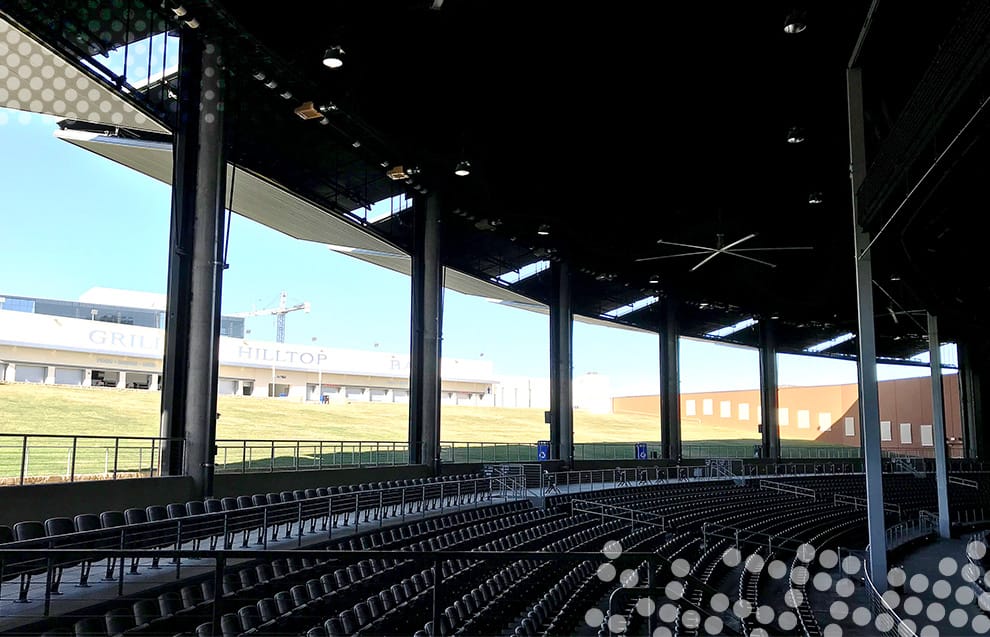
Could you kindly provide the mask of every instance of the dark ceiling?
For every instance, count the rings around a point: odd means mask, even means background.
[[[166,26],[222,43],[231,77],[228,100],[230,158],[339,215],[397,193],[438,195],[442,205],[442,256],[447,265],[487,280],[542,258],[563,259],[573,265],[575,312],[593,317],[648,295],[678,298],[683,333],[696,336],[749,317],[779,317],[780,348],[791,352],[855,329],[855,279],[846,100],[846,69],[870,8],[868,0],[801,2],[808,27],[803,33],[787,34],[782,27],[792,2],[628,3],[340,0],[298,5],[209,0],[182,3],[200,26],[189,30],[168,8],[135,0],[95,3],[0,0],[0,10],[77,58],[147,35],[134,32],[112,36],[110,42],[84,37],[91,21],[148,14],[149,31]],[[879,355],[906,358],[926,348],[924,309],[940,314],[945,339],[957,339],[986,328],[987,281],[981,281],[984,236],[975,230],[988,151],[982,105],[988,93],[988,3],[948,0],[917,10],[897,3],[877,3],[861,49],[870,171],[861,193],[861,223],[878,237],[873,253]],[[411,229],[402,212],[369,228],[400,247],[409,248]],[[296,118],[292,109],[305,100],[337,105],[326,126]],[[549,295],[547,273],[514,283],[513,290],[542,302]],[[756,234],[738,245],[744,252],[720,254],[695,271],[705,252],[669,244],[719,247]],[[618,322],[655,330],[659,319],[656,305],[625,315]],[[420,168],[412,184],[386,179],[385,164]],[[346,51],[344,67],[332,71],[321,64],[322,52],[333,44]],[[143,105],[169,121],[168,98],[145,95]],[[471,176],[455,178],[452,168],[463,158],[472,163]],[[733,342],[755,344],[755,328],[726,337]],[[786,143],[791,127],[803,130],[804,143]],[[260,72],[280,83],[273,91],[253,76]],[[841,356],[855,352],[854,340],[829,352]],[[821,204],[808,203],[810,193],[821,193]]]

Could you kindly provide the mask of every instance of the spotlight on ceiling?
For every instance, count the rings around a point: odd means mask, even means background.
[[[317,119],[323,117],[319,109],[315,107],[314,103],[311,100],[303,103],[294,109],[294,113],[301,118],[305,120]]]
[[[655,274],[649,277],[649,284],[650,284],[654,285],[659,284],[659,276]]]
[[[260,70],[253,72],[253,77],[258,80],[263,82],[266,78],[266,76],[264,72]]]
[[[548,224],[542,224],[538,227],[537,234],[541,236],[548,236],[550,233],[550,229]]]
[[[797,34],[806,30],[807,25],[805,12],[800,10],[793,10],[787,17],[784,24],[784,32],[788,34]]]
[[[470,175],[471,170],[471,166],[469,161],[464,160],[460,160],[456,165],[454,172],[456,176],[464,177]]]
[[[293,95],[290,91],[286,90],[287,91],[283,91],[280,95],[282,98],[287,100],[291,99]]]
[[[805,141],[806,138],[803,130],[799,127],[794,126],[790,128],[787,134],[786,141],[790,144],[799,144]]]
[[[809,204],[816,205],[823,203],[823,196],[821,192],[813,192],[809,195],[808,202]]]
[[[397,165],[390,168],[386,171],[386,176],[394,181],[407,180],[407,183],[412,183],[411,176],[419,174],[420,170],[415,167],[406,167],[402,165]]]
[[[334,69],[340,68],[343,64],[344,51],[341,47],[336,45],[327,49],[322,60],[323,64],[329,68]]]
[[[267,81],[263,84],[268,88],[273,89],[277,88],[278,84],[274,79],[272,79]]]

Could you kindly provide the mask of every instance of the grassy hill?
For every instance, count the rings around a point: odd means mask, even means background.
[[[160,404],[159,392],[0,383],[0,434],[32,434],[108,436],[159,436]],[[406,404],[363,403],[329,404],[289,402],[283,399],[225,396],[219,397],[218,439],[346,441],[406,441],[408,418]],[[463,442],[534,443],[549,436],[543,409],[443,406],[441,440]],[[27,475],[40,477],[50,474],[99,474],[109,470],[116,452],[120,468],[147,466],[153,444],[128,443],[115,451],[113,442],[78,442],[75,457],[71,452],[71,438],[51,440],[31,439]],[[659,440],[659,424],[656,416],[595,414],[579,411],[575,412],[575,438],[577,443],[655,441]],[[708,455],[699,445],[716,444],[722,449],[738,449],[739,455],[750,456],[756,436],[740,440],[739,431],[684,423],[685,448],[695,447],[695,453],[686,450],[685,455]],[[0,436],[0,478],[18,476],[22,459],[20,437]],[[528,458],[532,451],[529,447],[503,448],[504,459]],[[585,449],[585,457],[615,457],[615,448]],[[272,454],[260,443],[254,458],[267,463]],[[284,445],[276,453],[283,461],[295,452]],[[324,461],[331,463],[340,461],[323,447]],[[631,453],[631,446],[622,445],[621,453]],[[810,444],[798,441],[787,441],[791,446]],[[317,457],[316,451],[306,451],[307,458]],[[235,450],[227,461],[234,462]],[[479,458],[474,447],[471,456]]]

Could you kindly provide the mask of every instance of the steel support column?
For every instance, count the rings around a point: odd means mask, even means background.
[[[573,371],[573,314],[571,302],[571,281],[569,267],[565,262],[551,262],[550,271],[551,278],[550,315],[550,403],[551,420],[550,429],[551,457],[565,462],[569,467],[573,466],[574,452],[572,375]]]
[[[682,453],[681,438],[679,379],[679,328],[677,316],[677,303],[669,297],[661,310],[660,341],[660,378],[661,384],[660,403],[661,425],[661,446],[664,459],[679,461]]]
[[[778,417],[778,373],[776,344],[774,332],[775,324],[773,319],[765,319],[759,323],[759,355],[761,403],[761,457],[775,461],[780,459],[780,441]]]
[[[410,463],[426,465],[435,472],[439,472],[440,408],[440,367],[442,320],[442,268],[439,258],[439,203],[437,195],[417,196],[414,203],[414,243],[411,258],[411,343],[409,414],[409,443]]]
[[[985,459],[987,449],[982,408],[983,388],[982,381],[987,352],[985,348],[977,347],[976,342],[968,339],[961,339],[957,346],[959,365],[959,376],[962,423],[962,433],[966,459]]]
[[[223,106],[225,83],[220,47],[214,43],[204,43],[194,35],[184,31],[180,41],[179,64],[179,95],[176,127],[174,133],[172,209],[166,322],[166,347],[163,364],[162,436],[184,439],[184,455],[181,444],[167,446],[163,451],[163,463],[169,474],[187,473],[193,478],[197,494],[212,496],[214,467],[221,289],[223,266],[225,167]]]
[[[875,335],[871,255],[865,250],[869,243],[869,234],[860,227],[858,193],[866,172],[864,121],[862,94],[862,71],[858,68],[847,68],[847,100],[849,125],[851,193],[855,252],[857,308],[857,336],[858,354],[857,358],[860,422],[866,485],[870,575],[879,592],[886,591],[887,571],[885,520],[883,505],[883,494],[879,404],[875,344]]]
[[[947,442],[945,427],[943,389],[941,368],[940,345],[938,334],[938,324],[937,317],[929,313],[927,317],[932,387],[932,411],[933,433],[935,452],[935,468],[939,524],[939,536],[947,539],[951,537],[948,501],[947,462],[946,446]]]

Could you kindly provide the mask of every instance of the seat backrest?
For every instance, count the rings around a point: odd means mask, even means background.
[[[51,536],[62,535],[75,532],[75,527],[71,518],[65,517],[55,517],[46,519],[44,525],[46,535]]]
[[[189,501],[185,503],[185,514],[190,516],[195,515],[201,515],[206,513],[206,507],[205,502],[196,500],[198,501]]]
[[[168,519],[174,519],[186,517],[187,514],[185,505],[180,503],[169,503],[166,508]]]
[[[274,597],[275,603],[279,613],[282,614],[287,613],[292,611],[294,607],[291,596],[288,591],[278,591]]]
[[[161,521],[169,519],[168,511],[165,506],[159,505],[151,505],[146,507],[147,520],[152,522]]]
[[[368,625],[372,620],[371,612],[366,602],[360,602],[354,605],[353,610],[356,621],[357,619],[358,626],[362,628]]]
[[[126,607],[117,607],[107,611],[104,616],[106,628],[106,634],[111,635],[117,635],[136,626],[134,617],[130,609]]]
[[[294,607],[299,607],[309,603],[310,599],[306,586],[301,584],[290,587],[290,593]]]
[[[134,524],[140,524],[148,521],[147,511],[145,509],[135,508],[129,508],[124,511],[124,515],[125,523],[129,525]]]
[[[276,604],[273,598],[261,598],[256,604],[261,622],[268,622],[274,620],[279,614]]]
[[[324,622],[324,627],[329,637],[343,637],[345,634],[339,617],[332,617]]]
[[[133,616],[137,625],[146,625],[161,617],[158,604],[155,600],[149,599],[143,599],[136,602],[132,605]]]
[[[169,591],[159,595],[158,597],[160,616],[167,617],[175,614],[182,610],[182,601],[178,592],[174,591]]]
[[[221,632],[223,637],[237,637],[241,632],[241,626],[239,616],[234,613],[226,613],[221,616]]]
[[[240,506],[241,498],[245,498],[250,507],[250,498],[243,496],[235,497],[227,496],[220,499],[222,510],[227,511],[232,511],[241,508]]]
[[[99,518],[100,524],[102,528],[109,528],[122,526],[126,524],[126,520],[123,512],[119,511],[105,511],[100,514]]]
[[[37,539],[46,537],[45,526],[41,521],[22,521],[14,524],[13,530],[14,538],[18,541]]]
[[[306,637],[327,637],[327,632],[324,626],[314,626],[309,629],[305,634]]]
[[[207,513],[219,513],[224,511],[222,500],[215,498],[210,498],[205,500],[203,504]],[[187,504],[187,510],[188,508],[188,502]],[[236,499],[234,502],[236,503]]]
[[[180,591],[182,602],[184,608],[192,608],[204,601],[201,587],[198,585],[188,585],[181,588]]]
[[[76,515],[73,519],[73,523],[75,531],[80,532],[97,530],[101,528],[101,521],[98,515],[90,513]]]
[[[92,617],[76,621],[73,627],[75,637],[106,637],[106,633],[105,622]]]

